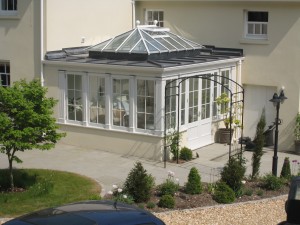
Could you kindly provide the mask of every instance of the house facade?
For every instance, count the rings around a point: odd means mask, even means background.
[[[164,0],[160,1],[144,0],[135,1],[136,16],[142,23],[151,24],[153,20],[158,20],[161,25],[169,27],[172,32],[183,35],[192,40],[204,44],[211,44],[233,48],[240,48],[244,50],[245,58],[242,68],[242,83],[245,89],[245,114],[244,135],[254,138],[257,123],[264,107],[266,112],[267,126],[272,125],[275,120],[276,111],[270,100],[275,92],[279,93],[281,88],[285,86],[285,95],[289,98],[281,105],[280,112],[281,125],[279,127],[279,151],[293,150],[294,141],[293,130],[296,115],[299,111],[300,94],[300,79],[299,72],[300,66],[298,62],[300,58],[299,48],[300,34],[300,1],[296,0],[289,1],[271,0],[250,1],[244,0],[229,1],[221,0],[207,1],[203,0],[185,1],[176,1]]]
[[[67,47],[89,45],[97,43],[131,28],[132,26],[132,5],[130,0],[123,0],[101,1],[93,0],[88,2],[81,0],[63,1],[51,0],[0,0],[0,63],[1,85],[7,86],[12,82],[25,78],[28,80],[35,78],[39,78],[43,80],[43,74],[42,61],[46,51]]]
[[[155,159],[162,159],[162,140],[164,129],[164,119],[177,117],[176,122],[180,124],[180,130],[184,132],[182,144],[194,149],[214,142],[214,135],[220,121],[215,105],[215,98],[225,90],[220,87],[226,82],[220,77],[227,77],[242,85],[245,90],[244,115],[244,136],[254,137],[257,122],[264,107],[266,111],[267,126],[273,124],[276,110],[268,100],[284,86],[287,100],[281,107],[280,116],[282,122],[280,126],[279,150],[285,151],[293,148],[293,128],[295,116],[299,110],[299,87],[300,81],[298,61],[300,56],[298,52],[299,30],[300,0],[283,1],[275,0],[256,1],[244,0],[229,1],[225,0],[195,0],[191,1],[167,0],[156,1],[152,0],[119,0],[105,1],[91,0],[87,1],[79,0],[66,1],[50,0],[35,1],[31,0],[1,0],[0,19],[0,63],[1,85],[8,86],[12,82],[24,78],[29,79],[40,78],[45,86],[49,87],[49,95],[60,100],[55,113],[62,130],[67,131],[68,135],[63,141],[69,144],[78,145],[130,155]],[[97,63],[80,61],[90,52],[80,52],[88,46],[94,46],[131,29],[136,28],[135,20],[140,20],[140,25],[147,24],[170,28],[171,32],[195,43],[199,43],[209,49],[205,63],[192,59],[184,60],[180,58],[171,63],[153,61],[144,65],[134,62],[122,64],[118,59],[111,59],[106,64],[102,61]],[[173,80],[180,84],[182,96],[186,101],[182,107],[177,103],[164,104],[164,85]],[[137,108],[139,86],[150,86],[152,91],[140,95],[138,99],[147,99],[155,105],[147,110],[146,106]],[[182,84],[185,77],[201,76],[207,74],[214,74],[222,85],[215,87],[216,82],[205,82],[209,79],[195,79],[193,83],[189,78]],[[217,54],[231,54],[231,59],[210,60]],[[243,54],[232,56],[232,49],[243,49]],[[80,104],[76,103],[77,93],[81,96]],[[73,103],[67,97],[73,92]],[[201,97],[210,95],[206,103]],[[193,95],[197,103],[190,105]],[[164,107],[170,107],[166,115],[163,111]],[[203,117],[204,112],[210,112],[207,118]],[[90,98],[92,94],[90,90],[94,90],[94,99]],[[123,98],[130,99],[128,106]],[[120,102],[114,102],[114,95]],[[93,105],[95,98],[98,105]],[[175,123],[170,119],[170,125]],[[61,58],[56,58],[61,53]],[[191,113],[194,106],[195,112]],[[105,104],[101,103],[105,98]]]

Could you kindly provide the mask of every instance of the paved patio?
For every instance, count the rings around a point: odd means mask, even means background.
[[[102,195],[111,189],[113,184],[122,184],[125,180],[129,172],[133,168],[135,161],[141,161],[145,169],[154,176],[157,184],[162,183],[167,177],[169,171],[174,171],[176,179],[178,177],[181,185],[186,182],[190,168],[194,166],[198,169],[201,175],[202,181],[207,182],[215,182],[219,177],[219,172],[228,160],[228,154],[229,146],[221,144],[213,144],[196,150],[194,154],[198,153],[199,157],[189,162],[179,164],[167,162],[164,169],[164,162],[160,162],[143,159],[130,156],[124,156],[117,154],[91,149],[84,149],[80,147],[67,145],[60,143],[53,149],[48,151],[41,151],[37,150],[21,152],[17,154],[24,162],[21,164],[14,163],[15,168],[37,168],[61,170],[78,173],[92,178],[99,182],[102,187]],[[265,148],[261,163],[261,174],[270,173],[272,169],[272,163],[273,149]],[[292,160],[296,160],[300,161],[300,155],[278,152],[278,175],[280,173],[284,158],[289,157],[292,164]],[[251,162],[252,152],[244,152],[244,156],[246,160],[247,174],[251,174]],[[5,154],[0,154],[0,168],[7,168],[9,165]],[[292,171],[294,168],[291,164]],[[234,151],[234,146],[231,151]]]

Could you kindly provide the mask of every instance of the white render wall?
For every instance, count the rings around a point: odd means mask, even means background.
[[[45,18],[45,27],[46,31],[45,36],[47,50],[57,50],[63,48],[69,47],[93,45],[101,42],[113,37],[118,34],[122,33],[132,28],[132,5],[131,0],[50,0],[46,0],[45,9],[46,9]],[[85,41],[82,43],[82,38]]]
[[[163,0],[158,2],[152,1],[137,1],[136,6],[137,10],[136,14],[137,18],[143,21],[145,9],[158,9],[164,11],[165,26],[171,28],[171,31],[184,36],[199,43],[214,45],[219,47],[240,48],[244,49],[245,60],[242,66],[242,83],[246,86],[246,91],[245,95],[253,93],[258,89],[262,91],[261,93],[269,93],[270,97],[264,96],[253,99],[253,96],[246,97],[248,100],[252,98],[245,107],[245,114],[247,123],[244,131],[245,136],[253,136],[253,128],[258,119],[255,115],[259,115],[263,107],[266,106],[267,121],[275,120],[275,109],[270,102],[266,101],[267,98],[271,99],[273,94],[269,87],[274,91],[278,92],[283,85],[285,88],[285,93],[288,98],[285,103],[281,106],[280,113],[280,117],[283,121],[279,128],[279,151],[293,150],[293,129],[295,116],[299,110],[300,70],[300,1],[232,1],[206,1],[202,0],[188,1],[172,1]],[[244,39],[244,10],[259,11],[269,11],[268,36],[268,40],[257,41]]]
[[[6,16],[0,15],[0,61],[9,62],[10,66],[11,83],[18,80],[26,78],[28,80],[40,77],[40,68],[41,63],[40,44],[40,1],[26,0],[18,1],[18,12],[16,16]]]

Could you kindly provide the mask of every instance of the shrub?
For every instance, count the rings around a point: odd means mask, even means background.
[[[175,200],[173,196],[169,195],[163,195],[160,199],[158,205],[159,207],[166,208],[174,208],[175,206]]]
[[[242,164],[245,162],[242,162],[234,157],[230,157],[230,158],[227,163],[224,167],[221,173],[221,181],[225,182],[236,194],[237,197],[239,192],[240,193],[242,186],[243,186],[242,181],[244,177],[246,170],[245,166]]]
[[[179,158],[183,160],[189,161],[192,160],[193,154],[192,155],[192,150],[186,147],[183,147],[180,151],[180,153]]]
[[[179,184],[174,182],[174,181],[168,178],[165,182],[160,185],[159,186],[158,191],[159,189],[159,193],[161,196],[165,195],[169,195],[174,196],[175,192],[179,190]]]
[[[148,202],[146,206],[148,209],[151,209],[155,208],[156,204],[153,202]]]
[[[206,187],[208,193],[210,194],[214,194],[216,187],[217,184],[215,183],[208,183]]]
[[[243,192],[244,195],[251,196],[253,195],[253,190],[248,188],[249,189],[245,189]]]
[[[227,204],[230,203],[234,202],[235,198],[235,192],[224,182],[219,182],[216,187],[215,192],[213,196],[213,198],[216,202],[221,203]]]
[[[264,188],[266,188],[268,190],[278,190],[282,187],[284,183],[282,178],[275,176],[271,174],[267,174],[267,175],[263,177],[263,180],[262,178]]]
[[[185,189],[186,193],[191,194],[198,194],[202,193],[202,191],[201,176],[199,174],[198,170],[194,167],[192,167],[189,173],[188,177],[188,181],[185,186]]]
[[[177,159],[177,156],[179,159],[179,147],[181,136],[181,134],[175,130],[174,131],[169,133],[166,138],[166,141],[167,143],[170,147],[170,152],[171,152],[173,156],[172,158],[173,160]]]
[[[141,163],[142,162],[137,162],[134,167],[130,172],[128,175],[124,184],[124,192],[128,194],[133,197],[134,201],[138,203],[141,202],[145,202],[149,200],[151,196],[151,191],[155,184],[154,182],[154,178],[149,174],[147,174],[147,172],[143,167]]]
[[[263,109],[261,116],[256,128],[256,133],[254,141],[255,145],[252,157],[252,179],[254,179],[258,177],[261,163],[261,158],[263,155],[263,149],[265,142],[265,137],[264,132],[266,124],[265,113],[265,109]]]
[[[291,171],[289,157],[285,157],[281,172],[280,177],[283,178],[287,179],[288,181],[291,177]]]

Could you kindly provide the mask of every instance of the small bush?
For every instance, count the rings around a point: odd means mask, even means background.
[[[180,153],[179,158],[183,160],[189,161],[192,160],[193,154],[192,155],[192,150],[186,147],[183,147],[180,151]]]
[[[179,184],[174,182],[174,181],[168,178],[165,182],[160,185],[159,186],[158,191],[159,189],[159,193],[161,196],[165,195],[169,195],[174,196],[175,192],[179,190]]]
[[[244,177],[246,170],[246,169],[242,162],[234,157],[230,157],[230,158],[227,163],[224,167],[221,173],[221,181],[225,182],[236,194],[237,197],[239,195],[237,194],[241,192],[242,185],[243,187],[242,181]]]
[[[206,187],[206,189],[208,193],[213,195],[215,191],[216,187],[216,183],[208,183]]]
[[[202,191],[201,176],[199,174],[198,170],[194,167],[192,167],[189,173],[188,177],[188,181],[185,186],[185,190],[187,194],[198,194],[202,193]]]
[[[285,157],[281,172],[280,177],[283,178],[287,179],[288,181],[291,177],[291,171],[289,157]]]
[[[217,184],[215,192],[213,196],[213,198],[216,202],[226,204],[234,202],[235,198],[235,193],[225,182],[221,182]]]
[[[175,200],[173,196],[169,195],[163,195],[160,199],[158,205],[159,207],[166,208],[174,208],[175,206]]]
[[[262,178],[264,188],[266,188],[268,190],[277,190],[281,189],[284,184],[284,182],[282,178],[274,176],[271,174],[267,174],[267,175],[263,177],[263,180]]]
[[[151,196],[151,191],[155,184],[154,182],[154,178],[149,174],[147,174],[147,172],[143,167],[141,163],[142,162],[137,162],[134,167],[130,172],[128,175],[124,184],[124,192],[133,197],[134,201],[138,203],[141,202],[145,202],[149,200]]]
[[[253,195],[253,190],[248,188],[249,189],[245,189],[243,192],[244,195],[251,196]]]
[[[148,209],[152,209],[155,208],[156,204],[152,202],[148,202],[146,206]]]

